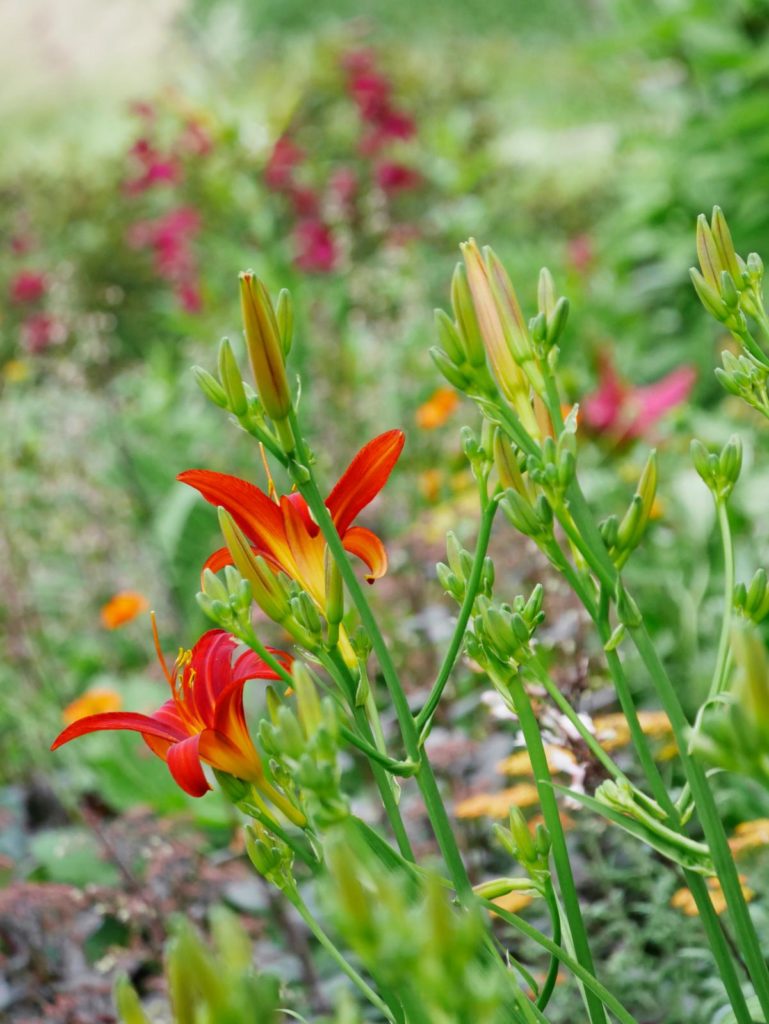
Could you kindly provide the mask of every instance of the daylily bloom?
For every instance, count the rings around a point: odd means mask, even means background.
[[[251,543],[256,554],[262,556],[272,568],[283,572],[301,585],[322,610],[325,605],[325,579],[324,560],[326,543],[303,498],[296,493],[273,500],[255,485],[229,475],[203,470],[189,470],[179,475],[179,480],[197,489],[207,501],[226,510]],[[382,541],[370,530],[352,524],[359,512],[369,504],[384,486],[402,450],[405,438],[400,430],[390,430],[373,439],[358,452],[325,501],[346,550],[360,558],[370,570],[366,580],[372,582],[386,573],[387,557]],[[227,547],[217,550],[203,566],[214,572],[233,562]]]
[[[210,789],[200,761],[245,781],[264,783],[261,760],[250,737],[243,707],[243,687],[249,679],[277,680],[277,674],[249,649],[232,660],[239,641],[224,630],[210,630],[201,637],[190,651],[181,652],[172,670],[168,669],[155,631],[155,641],[161,666],[171,689],[171,698],[150,715],[132,712],[114,711],[89,715],[70,724],[54,741],[52,751],[75,738],[97,731],[120,730],[139,732],[152,751],[166,762],[175,781],[188,794],[199,798]],[[283,652],[270,651],[288,668],[291,658]]]
[[[584,398],[580,406],[580,421],[590,430],[607,436],[618,444],[631,441],[648,435],[657,423],[668,411],[684,402],[691,392],[697,373],[692,366],[682,366],[649,385],[635,386],[622,379],[616,371],[612,359],[604,352],[599,358],[599,386],[597,390]]]

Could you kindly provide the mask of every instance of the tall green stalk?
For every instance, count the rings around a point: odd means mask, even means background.
[[[538,723],[520,676],[516,672],[507,680],[524,737],[534,773],[545,823],[551,835],[552,853],[576,959],[592,975],[596,975],[574,880],[564,833],[547,763],[547,758]],[[606,1019],[602,1003],[595,993],[587,989],[584,994],[589,1017],[592,1024],[603,1024]]]

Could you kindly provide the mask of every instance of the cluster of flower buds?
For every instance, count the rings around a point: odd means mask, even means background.
[[[764,305],[762,290],[764,268],[760,255],[751,252],[746,261],[736,254],[727,222],[720,208],[714,207],[710,223],[701,214],[697,223],[697,251],[701,272],[692,267],[690,272],[695,289],[706,310],[726,327],[743,348],[743,355],[739,358],[724,352],[722,369],[717,371],[718,378],[727,391],[740,397],[767,416],[769,412],[765,389],[769,357],[750,331],[749,321],[757,324],[765,340],[769,339],[769,321]]]
[[[261,745],[269,757],[272,775],[285,791],[298,790],[301,795],[302,809],[316,826],[321,829],[345,818],[350,811],[340,786],[340,770],[338,764],[338,720],[335,706],[331,698],[319,699],[316,681],[308,668],[299,661],[294,661],[293,673],[296,709],[278,697],[272,688],[267,691],[269,718],[261,720],[258,733]]]
[[[600,523],[601,534],[608,551],[617,568],[622,568],[633,551],[641,542],[651,517],[656,495],[657,475],[656,452],[652,450],[642,471],[636,491],[625,514],[621,520],[615,515],[611,515]]]
[[[744,401],[769,419],[769,368],[747,354],[736,356],[726,349],[721,355],[723,367],[716,367],[715,375],[726,391]]]
[[[769,659],[763,639],[757,629],[750,623],[739,623],[732,629],[731,646],[736,669],[729,694],[703,714],[700,726],[690,739],[690,748],[707,763],[720,769],[750,777],[769,790]]]
[[[496,666],[505,665],[516,668],[530,660],[533,654],[531,642],[537,627],[545,617],[542,609],[543,591],[541,584],[537,584],[527,600],[518,595],[511,604],[494,602],[481,593],[476,600],[474,608],[473,629],[466,637],[466,649],[470,657],[495,675],[493,670]]]
[[[330,878],[325,885],[326,905],[337,929],[383,992],[396,994],[405,1019],[428,1021],[495,1021],[503,1019],[503,1009],[512,999],[512,975],[496,970],[492,959],[485,954],[485,926],[479,909],[456,910],[442,882],[427,871],[409,872],[396,866],[387,869],[350,829],[340,828],[325,843]]]
[[[739,583],[735,586],[733,599],[735,608],[744,618],[758,625],[769,613],[769,582],[766,571],[762,568],[758,568],[749,584]]]
[[[708,846],[681,833],[680,829],[669,828],[667,814],[654,800],[635,787],[625,778],[606,780],[597,788],[594,799],[583,795],[575,795],[580,802],[601,813],[630,834],[641,840],[664,856],[688,869],[707,876],[714,875],[714,870]]]
[[[504,850],[520,863],[527,875],[527,879],[497,879],[497,890],[492,897],[487,891],[493,883],[485,883],[475,888],[476,893],[487,898],[494,898],[524,888],[518,883],[525,881],[529,892],[533,889],[536,893],[543,894],[550,878],[549,859],[551,840],[548,830],[542,823],[538,823],[533,836],[520,809],[514,805],[510,810],[508,829],[500,825],[494,825],[493,830],[495,837]],[[511,883],[507,889],[502,891],[501,887],[504,882]]]
[[[727,501],[739,477],[742,466],[742,444],[738,435],[733,435],[718,454],[708,451],[702,443],[695,438],[691,443],[691,456],[696,470],[718,503]]]
[[[277,977],[258,973],[253,966],[252,944],[248,934],[234,913],[221,906],[212,909],[209,916],[212,944],[207,944],[196,929],[184,918],[175,919],[165,954],[165,967],[174,1018],[180,1024],[194,1021],[198,1024],[220,1024],[225,1021],[241,1021],[257,1019],[267,1024],[276,1021],[280,1004],[280,985]],[[150,1019],[143,1010],[138,995],[127,978],[122,976],[116,986],[116,1005],[121,1024],[150,1024]]]
[[[258,821],[254,821],[245,827],[246,847],[249,859],[258,873],[279,890],[289,895],[296,891],[296,883],[293,873],[293,853],[287,843],[273,832],[265,827]]]
[[[442,562],[437,563],[436,570],[439,582],[445,591],[460,604],[464,599],[473,564],[472,554],[462,547],[453,531],[447,533],[447,564]],[[477,593],[490,598],[494,582],[495,572],[492,559],[487,555],[484,560]]]

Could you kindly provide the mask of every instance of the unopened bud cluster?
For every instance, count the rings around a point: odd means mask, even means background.
[[[742,616],[755,624],[759,624],[769,613],[769,583],[766,572],[763,568],[759,568],[747,586],[743,583],[738,583],[734,590],[734,607]]]
[[[739,477],[742,466],[742,444],[738,435],[733,435],[718,454],[708,451],[702,443],[695,438],[691,443],[691,457],[696,470],[717,501],[727,501]]]
[[[338,764],[338,725],[337,712],[331,697],[320,699],[314,677],[306,666],[297,661],[293,666],[295,708],[280,699],[272,689],[268,690],[268,718],[260,722],[258,736],[262,747],[271,759],[270,766],[273,777],[286,792],[298,791],[301,796],[302,810],[317,827],[324,828],[348,815],[348,805],[340,786],[340,770]]]
[[[450,530],[447,535],[447,563],[437,563],[436,570],[439,581],[444,590],[460,604],[464,599],[473,565],[473,559],[470,552],[461,547],[455,534]],[[490,596],[494,582],[494,565],[490,557],[486,556],[483,563],[478,590],[479,595]]]
[[[633,550],[640,544],[652,516],[657,486],[657,469],[656,454],[653,450],[649,455],[639,480],[638,485],[629,506],[622,519],[615,515],[611,515],[601,522],[599,527],[603,541],[617,568],[623,567]]]
[[[496,824],[493,829],[496,840],[526,871],[530,885],[541,895],[550,877],[549,857],[551,846],[551,838],[547,829],[541,822],[537,825],[533,835],[522,813],[518,807],[513,806],[510,811],[508,829]]]
[[[511,604],[494,602],[486,595],[479,595],[474,605],[473,630],[466,636],[466,649],[469,656],[483,666],[493,670],[495,666],[506,665],[516,668],[530,660],[533,653],[532,642],[536,629],[545,617],[542,608],[544,591],[538,583],[527,600],[518,595]]]

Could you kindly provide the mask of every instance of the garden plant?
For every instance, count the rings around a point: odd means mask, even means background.
[[[568,814],[593,818],[652,850],[653,863],[691,893],[719,982],[720,1022],[769,1020],[769,970],[716,796],[723,772],[769,786],[769,661],[760,625],[769,612],[769,583],[764,568],[738,581],[729,505],[742,470],[743,444],[736,434],[716,452],[694,439],[690,458],[714,505],[723,569],[721,624],[708,690],[693,713],[684,710],[680,684],[655,644],[643,600],[628,579],[659,507],[657,455],[651,450],[622,514],[601,508],[601,494],[589,493],[582,466],[583,409],[568,402],[558,357],[569,328],[569,305],[546,268],[540,272],[534,315],[525,315],[505,269],[493,249],[465,242],[450,287],[450,311],[436,311],[433,361],[449,385],[471,401],[476,423],[461,428],[462,449],[478,494],[475,544],[467,551],[451,531],[436,576],[456,612],[438,670],[416,706],[391,634],[398,607],[383,616],[376,586],[387,571],[387,483],[409,438],[394,423],[363,445],[332,487],[320,474],[323,438],[306,434],[302,406],[314,383],[291,370],[296,316],[288,290],[271,295],[266,282],[248,270],[239,279],[242,319],[251,375],[247,382],[228,339],[221,342],[217,369],[195,367],[199,388],[253,451],[254,481],[204,469],[185,469],[178,478],[217,510],[224,544],[204,562],[197,601],[212,626],[169,665],[164,622],[152,620],[158,657],[171,694],[152,715],[109,709],[72,721],[53,746],[102,730],[137,731],[185,793],[204,799],[213,782],[239,812],[252,867],[285,899],[347,981],[327,1019],[418,1024],[545,1021],[559,986],[570,987],[572,1020],[641,1024],[620,985],[605,985],[566,834]],[[429,738],[463,659],[497,692],[500,706],[520,731],[542,818],[532,822],[513,804],[506,825],[492,828],[502,872],[478,879],[431,763]],[[693,285],[704,307],[730,337],[717,376],[723,387],[757,415],[744,420],[747,432],[769,417],[769,320],[763,304],[761,259],[737,256],[723,212],[698,220]],[[175,1018],[181,1024],[305,1019],[289,1004],[280,980],[253,968],[246,934],[224,910],[212,916],[210,944],[182,920],[168,942],[166,970]],[[634,758],[621,764],[556,676],[553,649],[539,638],[554,605],[549,587],[563,580],[583,611],[628,730]],[[528,537],[548,566],[547,578],[524,593],[513,593],[489,553],[492,534],[503,537]],[[380,814],[358,814],[346,766],[352,754],[379,794]],[[552,720],[576,742],[571,767],[590,766],[579,784],[563,785]],[[124,978],[117,986],[117,1005],[124,1024],[145,1024],[149,1020],[132,985]],[[416,793],[429,823],[429,841],[417,843],[403,806]],[[655,706],[641,708],[627,668],[632,658],[651,685]],[[383,510],[381,536],[358,522],[375,498]],[[544,931],[515,910],[533,902],[544,911]],[[629,407],[614,436],[624,443],[640,409]],[[687,392],[678,380],[670,392],[653,392],[664,409]],[[247,713],[243,694],[264,691],[259,715]],[[665,761],[652,740],[653,723],[669,740]]]

